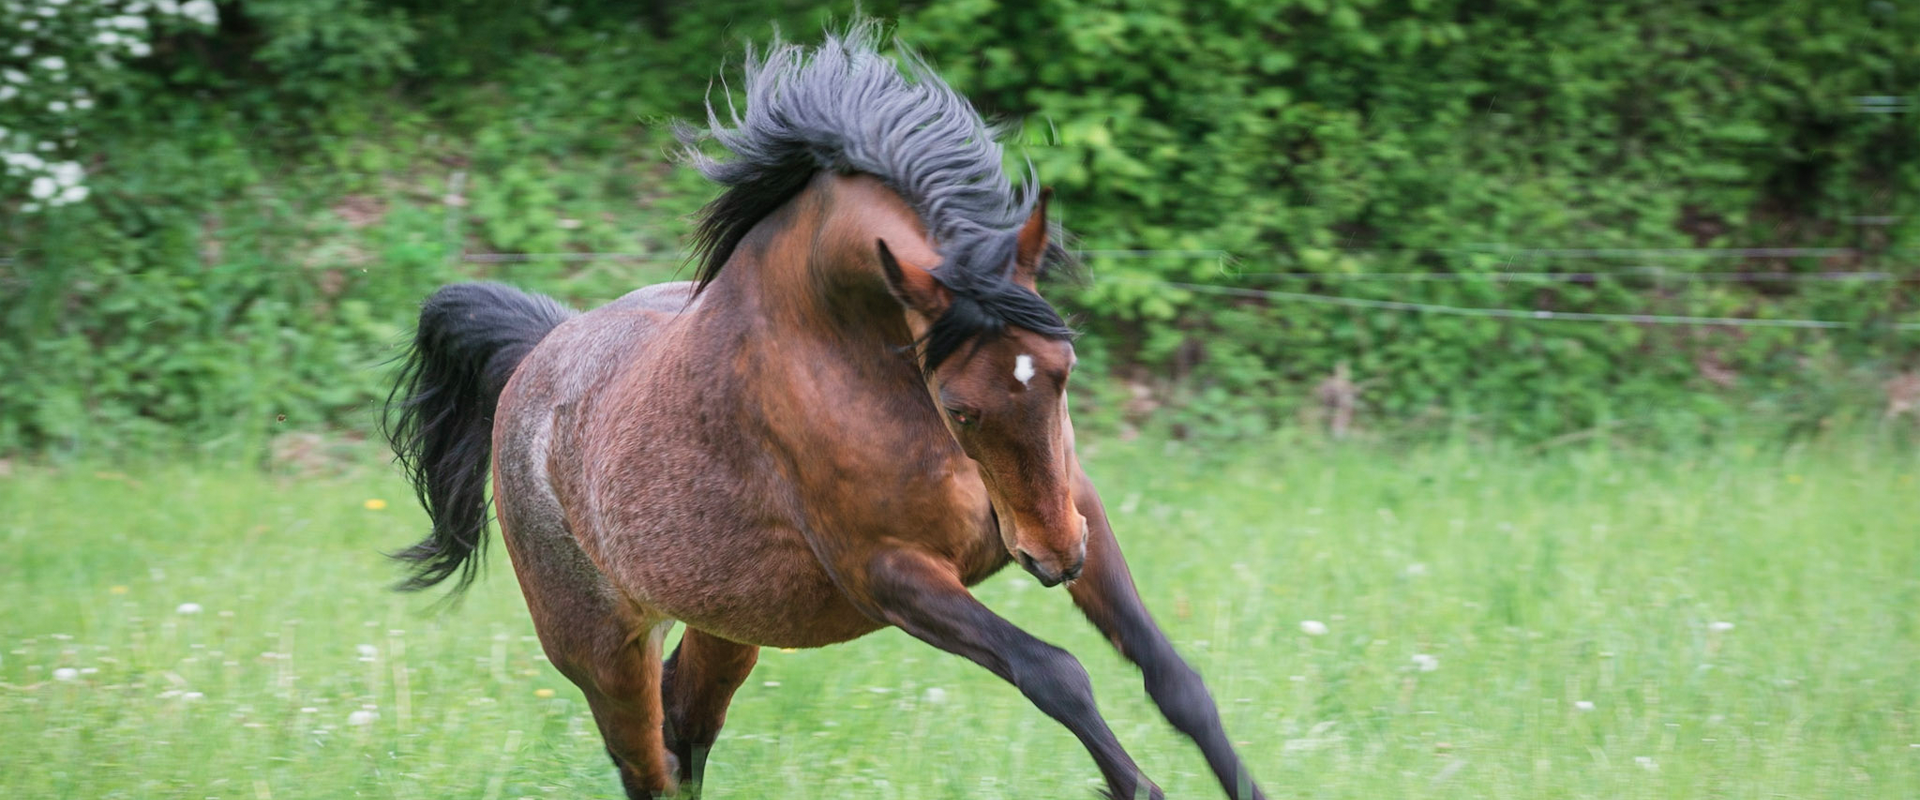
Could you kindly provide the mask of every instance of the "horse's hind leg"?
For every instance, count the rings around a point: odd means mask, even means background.
[[[618,768],[625,792],[633,800],[646,800],[674,792],[677,766],[665,747],[662,728],[664,717],[661,694],[661,663],[662,641],[672,622],[661,621],[637,631],[639,637],[585,665],[583,677],[574,680],[584,692],[608,750]]]
[[[496,462],[496,500],[502,531],[541,643],[551,663],[584,692],[629,797],[643,800],[674,791],[676,767],[662,740],[663,715],[660,691],[662,641],[671,621],[647,615],[621,599],[578,545],[550,494],[532,480],[524,480],[513,450],[502,450],[507,456]]]
[[[747,678],[757,661],[758,648],[729,641],[689,627],[664,669],[662,692],[666,716],[665,744],[678,761],[680,782],[697,792],[703,776],[706,758],[723,724],[731,697]]]

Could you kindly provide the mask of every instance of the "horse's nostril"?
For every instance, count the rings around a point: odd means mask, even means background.
[[[1077,561],[1065,570],[1062,576],[1063,580],[1071,581],[1077,579],[1082,574],[1085,564],[1084,559]]]
[[[1043,565],[1024,550],[1017,550],[1015,556],[1020,565],[1041,582],[1043,586],[1052,587],[1070,578],[1053,571]]]

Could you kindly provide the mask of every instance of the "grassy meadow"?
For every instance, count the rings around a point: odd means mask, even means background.
[[[1493,448],[1332,448],[1310,443],[1212,450],[1145,441],[1101,443],[1089,457],[1149,603],[1218,698],[1230,732],[1271,796],[1330,798],[1916,798],[1920,783],[1920,455],[1881,444],[1784,449],[1733,445],[1675,456],[1572,447],[1540,454]],[[425,519],[391,469],[374,457],[318,477],[283,477],[240,466],[12,467],[0,480],[0,798],[421,798],[618,797],[617,783],[579,693],[543,661],[503,552],[495,547],[487,578],[454,610],[385,589],[399,573],[379,555],[418,537]],[[765,651],[711,759],[709,798],[1091,798],[1098,776],[1076,741],[1007,686],[970,664],[891,631],[819,651]],[[1085,662],[1116,733],[1171,798],[1220,797],[1196,750],[1159,719],[1132,671],[1082,620],[1066,598],[1013,568],[978,588],[986,603]]]

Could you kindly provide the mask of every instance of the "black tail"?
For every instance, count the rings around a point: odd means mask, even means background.
[[[458,573],[454,594],[464,591],[477,575],[476,551],[484,551],[490,504],[487,493],[493,417],[501,392],[521,361],[548,333],[575,313],[556,301],[496,283],[466,283],[443,287],[423,302],[418,329],[403,368],[385,406],[381,426],[433,524],[431,535],[392,557],[410,563],[410,575],[398,588],[415,591],[431,587]]]

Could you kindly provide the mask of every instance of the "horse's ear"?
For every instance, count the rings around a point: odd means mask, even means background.
[[[931,318],[937,318],[946,310],[951,300],[949,291],[936,280],[928,270],[897,260],[883,239],[876,239],[877,252],[889,290],[902,304]]]
[[[1018,234],[1015,259],[1016,277],[1025,283],[1032,284],[1038,277],[1048,244],[1048,232],[1047,209],[1052,192],[1051,188],[1043,188],[1040,192],[1034,210]]]

